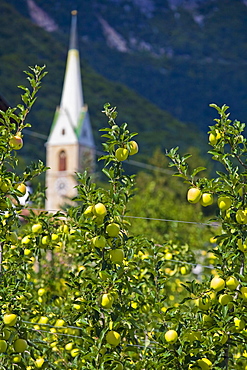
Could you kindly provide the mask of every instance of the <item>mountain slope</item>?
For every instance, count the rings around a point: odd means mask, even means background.
[[[98,72],[110,80],[120,82],[131,88],[164,110],[168,111],[181,120],[187,122],[193,122],[205,132],[213,117],[208,105],[212,102],[230,105],[233,116],[244,121],[247,113],[246,96],[246,89],[247,71],[246,67],[247,51],[247,39],[246,28],[247,10],[246,1],[241,0],[99,0],[82,0],[78,2],[79,18],[79,30],[81,37],[81,46],[85,60]],[[57,37],[63,37],[69,29],[70,19],[68,15],[74,5],[74,1],[60,0],[34,1],[51,16],[59,27]],[[11,0],[9,1],[28,16],[27,2],[23,0]]]
[[[21,92],[16,86],[25,83],[25,75],[21,72],[27,69],[27,65],[47,65],[48,74],[43,81],[42,89],[40,90],[38,99],[28,121],[33,125],[31,130],[47,136],[51,125],[56,106],[59,104],[68,46],[68,35],[64,36],[60,34],[49,33],[36,26],[25,17],[21,15],[10,5],[1,1],[0,8],[0,16],[1,26],[0,41],[2,46],[0,54],[0,71],[1,93],[13,106],[19,102],[19,96]],[[195,131],[187,129],[186,125],[173,118],[170,114],[159,109],[153,104],[138,95],[123,85],[109,81],[95,72],[83,58],[83,54],[81,52],[84,95],[85,101],[89,106],[90,114],[97,145],[101,150],[98,130],[107,124],[106,119],[101,112],[104,104],[108,102],[117,106],[120,113],[118,122],[127,121],[130,125],[130,130],[139,132],[140,154],[140,159],[150,155],[156,146],[160,146],[168,148],[175,145],[180,145],[184,148],[197,143],[198,137]],[[45,158],[44,140],[37,138],[35,140],[27,135],[25,139],[25,148],[20,153],[27,159]]]

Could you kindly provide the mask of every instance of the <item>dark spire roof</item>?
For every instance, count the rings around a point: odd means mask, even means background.
[[[78,49],[77,36],[77,12],[78,11],[74,10],[71,12],[72,16],[71,29],[70,36],[70,40],[69,49]]]

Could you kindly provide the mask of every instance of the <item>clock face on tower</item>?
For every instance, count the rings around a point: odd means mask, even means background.
[[[57,191],[59,195],[65,195],[67,193],[68,189],[68,183],[67,179],[63,177],[64,178],[59,178],[57,179],[55,184],[56,190]]]

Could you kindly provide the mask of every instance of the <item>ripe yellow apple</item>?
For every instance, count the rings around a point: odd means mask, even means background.
[[[30,243],[30,238],[27,234],[27,236],[24,236],[21,241],[21,243],[25,245]]]
[[[167,252],[164,257],[165,257],[166,260],[171,260],[173,257],[172,253],[168,252]]]
[[[106,245],[106,240],[104,236],[102,235],[98,236],[97,236],[92,239],[92,242],[94,246],[100,249],[103,249]]]
[[[199,202],[200,199],[202,194],[200,189],[195,187],[193,187],[189,189],[187,193],[187,198],[188,202],[193,203],[193,204]]]
[[[9,144],[12,149],[17,150],[21,149],[23,146],[23,141],[20,135],[16,134],[17,135],[12,136],[9,141]]]
[[[237,210],[236,215],[236,219],[237,223],[242,224],[246,224],[247,222],[247,214],[246,210],[239,210],[241,209]]]
[[[42,368],[43,365],[45,361],[44,358],[39,358],[35,360],[35,366],[38,368]]]
[[[221,294],[219,297],[219,303],[224,306],[226,305],[233,300],[232,296],[229,294]]]
[[[11,360],[12,360],[12,363],[17,363],[21,362],[22,358],[21,355],[17,354],[13,356]]]
[[[79,348],[75,348],[73,349],[72,349],[70,353],[72,357],[76,357],[80,352]]]
[[[46,316],[41,316],[38,321],[38,324],[47,324],[49,320],[50,319]]]
[[[46,235],[42,237],[41,241],[42,245],[48,245],[50,242],[50,236],[48,235]]]
[[[119,333],[115,331],[111,330],[109,331],[108,331],[106,335],[106,339],[107,343],[108,343],[113,346],[118,346],[121,340],[121,337]]]
[[[247,301],[247,287],[241,287],[240,289],[241,295],[240,293],[241,298],[245,301]]]
[[[205,358],[200,358],[202,359],[197,360],[197,362],[196,362],[199,367],[203,370],[211,370],[212,368],[212,363],[209,359]]]
[[[122,249],[113,249],[115,250],[110,250],[110,258],[111,262],[117,264],[121,264],[123,262],[124,258],[124,253]]]
[[[238,331],[240,331],[244,329],[245,327],[245,321],[242,319],[240,319],[236,317],[235,316],[233,320],[234,320],[235,329]]]
[[[2,353],[6,352],[7,348],[7,342],[5,340],[1,339],[0,340],[0,353]]]
[[[242,239],[238,239],[237,241],[238,249],[245,253],[246,251],[247,253],[247,243],[246,239],[243,243]]]
[[[65,350],[67,351],[71,351],[74,345],[74,343],[72,342],[70,342],[65,345]]]
[[[115,156],[117,160],[121,162],[122,161],[126,160],[127,159],[129,155],[129,151],[125,148],[120,148],[122,147],[118,148],[115,152]]]
[[[177,341],[178,337],[178,335],[176,331],[171,329],[172,330],[168,330],[165,334],[165,340],[169,343],[175,343]]]
[[[59,235],[58,234],[52,233],[51,236],[51,240],[54,242],[58,241],[59,237]]]
[[[95,216],[104,217],[106,216],[107,212],[107,210],[104,204],[100,203],[98,203],[94,206],[93,211]]]
[[[6,326],[14,326],[16,324],[17,320],[17,315],[15,314],[5,314],[3,318],[3,321]]]
[[[94,213],[94,207],[95,206],[91,205],[87,207],[83,213],[85,217],[92,217]]]
[[[181,266],[180,271],[182,275],[184,275],[188,274],[190,270],[189,267],[185,266]]]
[[[237,277],[231,276],[229,276],[226,280],[226,284],[227,288],[231,290],[232,291],[236,289],[239,284],[239,281],[235,278]]]
[[[213,195],[210,193],[203,193],[200,200],[201,205],[205,207],[211,205],[213,202]]]
[[[138,146],[137,142],[132,140],[132,141],[129,142],[129,148],[130,146],[129,155],[132,155],[137,154],[139,149]]]
[[[32,226],[32,232],[35,233],[41,233],[43,228],[42,225],[43,224],[38,223],[33,225]]]
[[[26,185],[23,183],[21,183],[17,185],[16,189],[21,193],[24,195],[26,194]]]
[[[110,309],[112,307],[114,300],[114,298],[112,294],[108,293],[104,293],[101,297],[100,302],[101,306],[106,309]]]
[[[223,289],[225,287],[225,283],[224,279],[220,278],[219,276],[215,276],[211,281],[210,286],[210,288],[216,290],[214,291],[219,291]]]
[[[106,228],[106,233],[107,233],[109,237],[117,237],[120,231],[120,227],[119,224],[113,222],[113,223],[108,224]]]
[[[214,131],[216,132],[211,132],[209,135],[209,143],[214,146],[219,140],[221,137],[221,133],[217,130]]]
[[[13,344],[14,350],[19,353],[20,353],[24,352],[27,348],[27,343],[25,339],[23,339],[19,338],[15,340]]]
[[[228,196],[220,196],[218,199],[218,207],[223,211],[225,211],[231,207],[232,203],[232,199]]]
[[[43,296],[46,292],[47,291],[43,288],[39,288],[41,289],[38,289],[38,296],[41,296],[39,297]]]

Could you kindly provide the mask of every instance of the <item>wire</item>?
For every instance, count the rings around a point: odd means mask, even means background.
[[[144,163],[130,159],[127,160],[129,161],[125,161],[126,164],[133,165],[141,168],[145,168],[149,170],[152,170],[168,174],[170,174],[170,175],[174,173],[173,171],[156,166]],[[47,140],[48,138],[48,136],[29,130],[24,129],[23,132],[25,134],[42,139],[43,140]],[[96,148],[95,153],[99,155],[99,156],[107,154],[105,152],[101,151]],[[87,147],[92,148],[91,146],[87,146]]]

